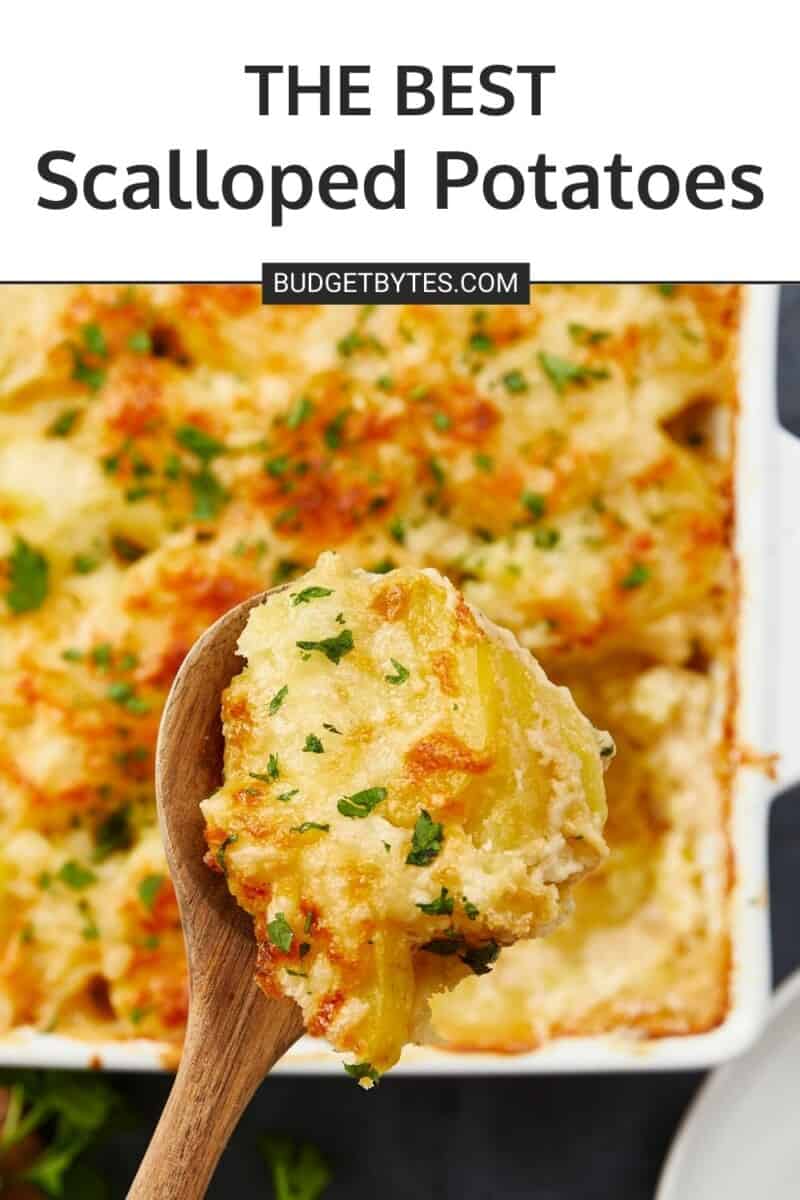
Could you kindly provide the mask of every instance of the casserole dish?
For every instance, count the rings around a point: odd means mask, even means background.
[[[736,467],[736,549],[740,562],[743,587],[739,636],[737,641],[739,696],[736,718],[738,746],[752,747],[754,760],[760,752],[782,752],[782,783],[795,777],[798,763],[789,738],[788,699],[791,632],[788,622],[793,608],[789,517],[794,510],[789,489],[796,486],[791,457],[796,451],[791,439],[779,430],[775,413],[774,352],[778,290],[758,285],[747,289],[740,340],[740,413]],[[730,917],[732,956],[730,1005],[723,1023],[709,1032],[636,1040],[620,1035],[555,1039],[534,1052],[509,1055],[414,1048],[407,1052],[401,1070],[446,1073],[605,1070],[702,1066],[730,1057],[751,1041],[763,1022],[769,990],[769,962],[766,885],[766,808],[773,786],[756,770],[739,771],[732,796],[730,831],[735,870]],[[34,1034],[19,1030],[0,1041],[0,1059],[10,1065],[104,1066],[113,1069],[158,1069],[175,1051],[153,1042],[78,1042],[53,1034]],[[312,1073],[339,1069],[335,1060],[307,1039],[289,1054],[281,1070]],[[766,607],[773,596],[780,598],[780,620]],[[772,674],[783,666],[785,681]]]

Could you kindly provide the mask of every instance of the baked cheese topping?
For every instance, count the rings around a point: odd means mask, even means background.
[[[405,568],[378,575],[347,568],[336,554],[325,553],[311,571],[252,610],[238,647],[248,664],[224,693],[225,785],[203,804],[210,867],[225,874],[232,894],[253,917],[258,947],[257,981],[266,992],[294,997],[311,1032],[327,1035],[364,1084],[396,1063],[404,1044],[419,1035],[429,996],[471,974],[488,974],[503,947],[551,931],[569,909],[570,887],[606,855],[603,768],[615,750],[610,736],[596,732],[564,688],[552,685],[528,651],[466,603],[450,582],[435,571]]]

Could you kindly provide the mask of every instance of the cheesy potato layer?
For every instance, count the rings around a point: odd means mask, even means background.
[[[347,1054],[364,1084],[391,1067],[414,1034],[430,994],[469,974],[488,974],[502,946],[548,932],[565,914],[570,887],[605,856],[603,768],[615,749],[609,736],[596,733],[565,689],[553,686],[530,654],[469,606],[448,580],[431,570],[403,568],[381,575],[346,568],[337,555],[326,553],[314,569],[252,610],[238,647],[248,664],[224,692],[225,782],[204,804],[209,866],[225,874],[232,894],[253,917],[258,945],[257,981],[266,992],[294,997],[308,1027]]]
[[[436,1036],[443,1045],[527,1048],[558,1032],[621,1031],[643,1036],[707,1028],[723,1019],[728,1001],[728,801],[731,753],[732,639],[736,594],[731,495],[739,289],[731,285],[537,285],[528,306],[264,307],[256,286],[0,286],[0,1031],[28,1026],[60,1033],[180,1043],[186,1012],[185,966],[178,915],[154,823],[153,752],[160,711],[175,672],[194,639],[224,611],[257,591],[298,578],[329,548],[351,568],[436,568],[491,619],[507,627],[622,750],[607,776],[609,857],[578,887],[587,897],[550,938],[505,949],[494,971],[436,998]],[[546,1005],[529,958],[548,961]]]

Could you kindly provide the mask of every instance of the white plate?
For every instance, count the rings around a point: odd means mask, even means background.
[[[777,989],[767,1026],[758,1042],[747,1053],[716,1071],[702,1088],[679,1129],[664,1168],[655,1200],[796,1200],[800,1192],[800,970]]]

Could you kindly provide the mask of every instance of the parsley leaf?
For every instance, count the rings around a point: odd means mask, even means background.
[[[140,881],[138,888],[138,895],[142,904],[148,911],[152,912],[157,896],[165,880],[164,874],[149,874]]]
[[[189,481],[193,499],[193,505],[192,518],[199,520],[212,520],[217,516],[229,498],[218,479],[210,469],[204,467],[202,470],[190,476]]]
[[[423,809],[417,819],[413,833],[410,851],[406,859],[407,865],[426,866],[441,852],[443,838],[443,824],[432,821],[428,812]]]
[[[291,928],[287,921],[282,911],[275,915],[274,919],[267,924],[267,929],[270,941],[283,952],[288,953],[291,949],[293,941],[293,933]]]
[[[640,587],[650,578],[651,572],[649,567],[645,564],[640,562],[636,562],[632,566],[629,572],[620,582],[620,586],[627,590],[631,590]]]
[[[454,901],[447,887],[442,886],[438,897],[432,901],[425,903],[419,903],[416,905],[421,911],[427,915],[449,915],[453,913],[454,905]]]
[[[352,818],[366,818],[376,806],[387,797],[387,789],[383,787],[372,787],[340,798],[337,804],[337,809],[342,815]]]
[[[290,828],[290,832],[296,832],[302,834],[310,831],[329,832],[330,826],[326,823],[319,823],[311,821],[301,822],[299,826]]]
[[[314,410],[313,403],[306,397],[304,396],[299,398],[292,406],[286,418],[286,425],[291,430],[295,430],[301,426],[312,414]]]
[[[127,345],[132,352],[139,354],[148,354],[152,352],[152,340],[148,330],[142,329],[136,331],[130,335]]]
[[[317,1148],[309,1143],[296,1143],[288,1137],[268,1134],[259,1138],[258,1145],[270,1168],[275,1200],[317,1200],[326,1189],[332,1178],[330,1166]]]
[[[345,1071],[350,1077],[359,1081],[364,1078],[371,1080],[374,1084],[378,1084],[381,1077],[379,1072],[368,1062],[363,1062],[352,1064],[344,1064]]]
[[[6,601],[9,609],[17,614],[35,610],[41,607],[48,593],[49,585],[49,563],[45,556],[22,538],[17,535],[13,551],[8,559],[8,578],[9,584],[6,594]]]
[[[584,384],[592,380],[600,380],[609,378],[609,370],[598,368],[592,368],[581,364],[577,364],[545,352],[540,352],[538,356],[539,365],[558,393],[562,395],[570,384]]]
[[[325,427],[323,435],[325,443],[329,449],[334,450],[338,449],[341,445],[343,440],[345,426],[350,414],[349,408],[338,413]]]
[[[469,966],[476,975],[484,975],[489,973],[492,966],[496,961],[500,952],[500,947],[495,941],[490,941],[481,946],[468,948],[461,958],[464,963]]]
[[[272,698],[269,704],[268,713],[271,716],[275,714],[280,708],[288,693],[288,685],[285,685],[279,689]]]
[[[81,890],[95,882],[97,877],[93,871],[82,866],[74,860],[68,860],[62,866],[56,876],[65,884],[75,890]]]
[[[106,357],[108,353],[108,349],[104,333],[99,325],[95,323],[89,323],[82,327],[82,337],[85,345],[89,352],[100,357]]]
[[[451,956],[457,954],[464,946],[464,937],[455,930],[447,930],[444,935],[434,938],[420,946],[420,950],[442,956]]]
[[[131,845],[133,840],[133,833],[130,820],[130,805],[124,805],[109,814],[106,818],[97,828],[95,834],[95,847],[92,857],[95,862],[101,862],[116,850],[128,849]]]
[[[333,594],[333,590],[318,586],[311,586],[296,593],[292,593],[292,606],[297,606],[304,603],[308,603],[312,600],[329,596]]]
[[[266,772],[248,772],[249,776],[260,781],[269,783],[275,781],[280,777],[279,762],[277,754],[270,752]]]
[[[399,685],[405,682],[409,677],[410,671],[395,659],[391,657],[391,661],[396,673],[393,675],[385,675],[384,677],[387,682],[394,685]]]
[[[537,528],[534,533],[534,543],[539,549],[549,550],[554,548],[560,540],[560,533],[557,529],[551,528]]]
[[[324,746],[318,737],[313,733],[307,735],[303,749],[303,751],[318,754],[324,753]]]
[[[512,394],[525,393],[528,389],[528,383],[523,373],[517,369],[513,369],[503,375],[502,380],[507,391]]]
[[[351,651],[354,647],[352,632],[348,629],[344,629],[336,636],[323,639],[319,641],[312,641],[304,640],[296,642],[297,647],[304,651],[318,651],[322,653],[337,666],[343,656]]]
[[[475,920],[479,915],[479,908],[465,897],[462,897],[462,902],[465,914],[469,920]]]
[[[83,410],[75,408],[63,410],[52,422],[48,427],[46,431],[47,435],[53,437],[65,437],[70,434]]]
[[[545,514],[547,506],[545,497],[542,494],[526,490],[521,497],[521,502],[528,510],[534,520],[538,520]]]
[[[221,869],[224,875],[227,875],[226,852],[229,846],[238,840],[238,834],[234,833],[227,836],[218,848],[215,855],[215,859],[218,865]]]
[[[225,451],[224,444],[197,426],[189,424],[176,429],[174,437],[179,444],[206,464]]]

